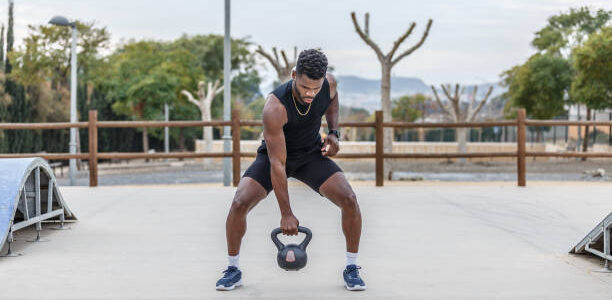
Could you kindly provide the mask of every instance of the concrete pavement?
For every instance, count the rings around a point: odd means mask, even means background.
[[[359,261],[368,290],[364,292],[347,292],[342,286],[341,274],[344,264],[344,241],[340,225],[340,211],[328,201],[298,182],[290,184],[291,203],[300,223],[313,231],[313,239],[308,249],[309,261],[305,269],[298,272],[288,272],[278,268],[275,261],[276,249],[270,240],[268,233],[280,223],[276,199],[271,195],[251,212],[241,254],[241,267],[244,273],[244,286],[232,292],[216,292],[213,285],[226,265],[224,221],[235,189],[216,184],[100,187],[63,187],[62,191],[65,199],[80,221],[66,231],[45,230],[42,235],[51,242],[34,244],[24,242],[33,232],[23,232],[17,235],[16,249],[25,255],[15,258],[0,258],[0,299],[304,299],[368,298],[375,299],[608,299],[612,296],[612,275],[591,272],[602,267],[599,260],[567,253],[591,228],[612,210],[612,183],[534,183],[525,188],[514,187],[514,183],[391,183],[383,188],[374,188],[372,182],[361,182],[354,185],[363,215],[363,232]]]

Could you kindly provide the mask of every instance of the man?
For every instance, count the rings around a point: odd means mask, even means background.
[[[292,79],[277,88],[268,96],[263,109],[263,122],[264,140],[258,150],[257,158],[247,170],[238,185],[226,222],[226,233],[229,265],[223,276],[216,284],[217,290],[230,290],[242,284],[242,273],[239,267],[239,249],[246,230],[246,217],[249,211],[273,189],[281,212],[280,226],[284,235],[297,235],[299,222],[292,212],[287,189],[287,177],[293,177],[303,182],[338,206],[342,213],[342,228],[346,239],[347,257],[346,267],[343,273],[346,288],[350,290],[364,290],[366,286],[359,274],[356,262],[361,231],[361,214],[354,192],[340,169],[329,157],[335,155],[339,150],[338,113],[339,109],[337,84],[333,76],[327,73],[327,58],[322,52],[312,49],[302,51],[299,55],[295,70],[292,71]],[[329,133],[323,142],[319,132],[323,114],[328,122]]]

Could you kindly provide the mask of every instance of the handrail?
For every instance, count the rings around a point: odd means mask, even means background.
[[[240,178],[240,158],[255,157],[257,153],[250,153],[240,152],[240,128],[246,126],[263,126],[262,120],[240,120],[239,110],[233,110],[231,120],[227,121],[216,120],[208,121],[97,121],[97,111],[93,110],[89,112],[89,118],[88,122],[24,123],[0,123],[0,130],[28,130],[82,128],[88,128],[89,142],[89,152],[77,154],[61,153],[0,153],[0,158],[42,157],[48,160],[83,159],[89,160],[90,186],[97,186],[98,176],[98,169],[97,165],[99,159],[141,159],[170,158],[214,158],[231,157],[233,168],[233,185],[237,185]],[[374,122],[355,121],[339,122],[339,126],[346,127],[375,128],[375,153],[338,153],[335,158],[364,159],[375,159],[376,186],[384,185],[384,159],[414,158],[419,159],[444,158],[471,158],[504,157],[517,158],[517,185],[526,186],[526,162],[525,157],[545,157],[612,158],[612,152],[591,152],[587,153],[567,152],[544,152],[526,151],[526,126],[612,126],[612,121],[528,120],[524,109],[518,109],[517,120],[474,122],[441,123],[423,122],[384,122],[382,111],[376,111]],[[201,126],[232,126],[232,134],[233,148],[231,152],[218,152],[210,153],[188,152],[150,153],[136,152],[98,152],[98,128],[186,127],[199,127]],[[509,152],[436,153],[384,153],[383,140],[384,128],[453,128],[492,127],[495,126],[517,126],[517,151]],[[328,126],[324,121],[321,126]]]

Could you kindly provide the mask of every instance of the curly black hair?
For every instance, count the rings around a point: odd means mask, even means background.
[[[311,79],[315,80],[323,78],[326,74],[328,62],[326,56],[320,51],[316,49],[307,49],[300,52],[297,62],[296,67],[296,71],[297,75],[305,74]]]

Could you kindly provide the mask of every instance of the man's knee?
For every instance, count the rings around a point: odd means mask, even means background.
[[[359,211],[359,207],[355,193],[351,191],[343,195],[341,201],[342,209],[344,210],[355,211]]]
[[[231,207],[231,211],[235,213],[238,213],[243,214],[248,212],[249,208],[249,202],[246,198],[242,196],[236,195],[233,200]]]
[[[240,191],[237,191],[234,197],[231,207],[231,211],[235,213],[244,214],[248,213],[248,212],[252,206],[257,200],[254,195],[248,195],[242,191],[238,190]]]

